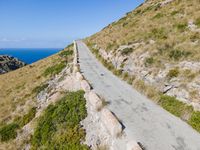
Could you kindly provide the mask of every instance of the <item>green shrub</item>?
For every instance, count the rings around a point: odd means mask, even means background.
[[[53,76],[61,72],[66,66],[67,65],[63,62],[59,63],[61,64],[57,64],[51,67],[49,67],[45,70],[43,74],[45,77],[51,75],[49,76]]]
[[[17,136],[17,131],[16,131],[19,127],[19,125],[15,123],[10,123],[12,124],[4,125],[4,126],[0,128],[0,140],[3,141],[8,141],[12,139],[15,139]]]
[[[34,108],[31,108],[27,114],[22,117],[18,118],[19,119],[15,121],[18,123],[20,127],[22,127],[30,122],[35,116],[37,111],[36,112],[36,107],[32,107]]]
[[[177,68],[169,70],[168,75],[167,73],[167,77],[171,79],[171,78],[178,77],[179,73],[179,69]]]
[[[195,129],[199,132],[200,132],[200,112],[198,111],[194,112],[193,112],[190,119],[189,119],[188,123]]]
[[[117,70],[119,69],[114,69],[113,73],[117,76],[121,76],[122,74],[122,70],[121,69]]]
[[[186,30],[188,26],[188,24],[186,23],[183,23],[179,24],[175,25],[175,26],[178,30],[182,32]]]
[[[195,24],[199,27],[200,27],[200,17],[196,19]]]
[[[193,110],[192,106],[188,106],[188,105],[178,100],[174,97],[169,96],[165,95],[162,95],[160,98],[159,103],[162,107],[168,111],[176,116],[181,118],[184,117],[184,116],[187,112],[188,114],[192,112]]]
[[[175,10],[171,12],[172,17],[173,16],[179,13],[179,11]]]
[[[165,16],[161,13],[157,13],[153,18],[154,19],[158,19],[163,17]]]
[[[148,57],[150,58],[146,58],[145,61],[145,65],[146,67],[152,65],[154,62],[154,58],[152,57]]]
[[[42,91],[47,88],[49,84],[45,83],[47,84],[43,84],[34,88],[32,92],[38,94]]]
[[[159,28],[161,29],[157,28],[155,28],[151,30],[150,37],[157,39],[167,39],[167,35],[164,28]]]
[[[184,57],[184,58],[189,56],[190,54],[191,56],[191,52],[187,52],[178,50],[171,50],[169,54],[169,57],[177,61],[178,60],[183,57]]]
[[[123,55],[127,55],[133,52],[133,48],[126,48],[122,50],[121,53]]]
[[[88,147],[79,143],[85,138],[85,133],[83,129],[82,129],[80,125],[80,121],[84,119],[87,115],[86,109],[85,107],[86,103],[84,97],[84,93],[83,91],[79,91],[77,92],[72,92],[68,93],[58,102],[54,105],[51,105],[45,110],[44,115],[39,118],[39,121],[32,138],[31,141],[32,145],[32,149],[68,149],[72,150],[83,149],[88,149]]]
[[[66,57],[73,54],[73,50],[68,50],[66,51],[65,49],[63,52],[62,50],[59,54],[60,57]]]

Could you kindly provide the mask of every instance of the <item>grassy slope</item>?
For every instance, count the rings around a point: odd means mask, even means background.
[[[199,52],[200,43],[199,39],[200,35],[197,31],[192,31],[188,26],[188,22],[192,20],[195,25],[200,29],[200,8],[198,0],[193,0],[189,1],[185,0],[175,0],[171,3],[161,7],[158,0],[149,0],[135,10],[129,13],[124,17],[118,21],[113,23],[106,27],[101,31],[90,37],[85,40],[90,48],[107,68],[113,71],[114,74],[121,77],[140,91],[156,102],[168,111],[187,122],[195,129],[200,132],[200,112],[195,112],[192,107],[185,104],[177,100],[176,98],[164,95],[158,91],[152,86],[147,85],[141,80],[136,80],[136,76],[129,76],[128,73],[123,73],[122,70],[118,70],[109,62],[103,59],[98,53],[98,49],[103,49],[107,51],[115,51],[122,45],[130,45],[136,43],[143,43],[136,49],[125,49],[122,51],[122,55],[130,55],[130,53],[138,53],[142,54],[149,51],[149,58],[144,61],[145,66],[151,68],[149,67],[160,69],[166,64],[176,64],[185,60],[199,62],[200,58],[200,50]],[[173,69],[169,71],[168,77],[175,77],[182,71],[175,69]],[[186,79],[184,80],[186,83],[190,81]],[[152,39],[155,43],[151,44]],[[198,71],[195,76],[199,75]],[[97,48],[94,47],[95,44]]]

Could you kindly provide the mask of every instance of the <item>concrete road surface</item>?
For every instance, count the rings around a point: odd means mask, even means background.
[[[108,101],[110,102],[109,109],[115,113],[122,122],[125,127],[125,132],[129,139],[134,139],[140,143],[144,146],[146,150],[200,150],[200,134],[195,131],[188,125],[184,122],[178,118],[172,115],[135,90],[129,85],[114,75],[103,66],[95,57],[90,51],[86,45],[81,41],[77,41],[77,44],[81,71],[97,93]]]

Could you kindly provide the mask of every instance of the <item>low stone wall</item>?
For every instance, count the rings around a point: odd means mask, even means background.
[[[84,79],[84,76],[80,73],[79,69],[78,58],[78,54],[76,42],[74,41],[74,63],[73,72],[75,75],[77,80],[80,81],[81,88],[85,91],[85,96],[87,103],[92,109],[92,113],[97,113],[93,116],[98,115],[102,124],[107,130],[113,139],[116,139],[120,137],[123,138],[127,138],[123,136],[121,136],[123,132],[123,127],[119,120],[118,119],[114,114],[113,112],[112,112],[107,108],[103,105],[103,101],[102,100],[95,92],[91,87],[88,81]],[[130,140],[125,139],[126,142],[127,140],[126,149],[129,150],[142,150],[138,143],[133,140],[128,141]],[[97,149],[93,147],[92,147],[92,149]]]

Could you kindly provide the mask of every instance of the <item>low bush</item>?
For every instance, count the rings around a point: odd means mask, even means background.
[[[170,79],[176,77],[178,77],[179,73],[179,69],[177,68],[169,70],[168,74],[167,75],[168,78]]]
[[[178,117],[181,117],[179,118],[186,119],[184,118],[183,118],[185,114],[188,114],[192,112],[193,110],[192,106],[188,106],[188,105],[178,100],[174,97],[169,96],[165,95],[162,95],[160,98],[159,103],[162,107],[171,113]]]
[[[22,117],[18,118],[16,121],[20,127],[22,127],[27,124],[34,118],[35,118],[36,113],[37,111],[36,112],[36,107],[32,107],[34,108],[31,108],[27,114]]]
[[[188,26],[188,24],[186,23],[182,23],[180,24],[176,24],[175,26],[178,30],[182,32],[186,30]]]
[[[150,33],[149,32],[150,37],[157,39],[167,39],[167,35],[164,28],[155,28],[153,29],[152,29]]]
[[[0,128],[0,140],[4,142],[4,141],[8,141],[12,139],[15,139],[17,136],[17,131],[16,131],[19,127],[19,125],[15,123],[11,123],[11,124],[4,125],[4,126]]]
[[[191,117],[188,122],[193,128],[199,132],[200,132],[200,111],[194,111],[191,116]]]
[[[55,65],[51,67],[49,67],[45,70],[43,74],[45,77],[51,75],[49,76],[53,76],[61,72],[66,66],[65,62],[61,62],[61,63]]]
[[[126,48],[122,50],[121,53],[123,55],[127,55],[133,52],[133,48]]]
[[[179,11],[175,10],[171,12],[172,17],[173,16],[181,12]]]
[[[49,84],[45,83],[47,84],[43,84],[34,88],[32,92],[38,94],[42,91],[47,88]]]
[[[195,24],[199,27],[200,27],[200,17],[196,19]]]
[[[177,61],[181,58],[184,57],[185,58],[189,56],[190,54],[191,56],[191,52],[182,51],[178,50],[171,50],[169,54],[169,57],[174,60]]]
[[[66,57],[70,55],[73,55],[73,50],[68,50],[66,51],[65,49],[63,52],[62,50],[59,54],[60,57]]]
[[[145,61],[145,66],[147,67],[153,64],[154,62],[154,58],[152,57],[148,57],[150,58],[146,58]]]
[[[80,121],[84,119],[87,115],[86,108],[85,109],[86,102],[84,98],[84,93],[83,91],[79,91],[77,92],[72,92],[68,93],[58,102],[54,105],[50,105],[45,111],[43,116],[40,117],[36,128],[32,138],[31,141],[32,145],[32,149],[68,149],[73,150],[82,149],[84,150],[89,149],[86,145],[82,145],[80,142],[84,140],[85,136],[85,131],[81,128]]]
[[[161,13],[157,13],[152,19],[158,19],[163,17],[165,16]]]

